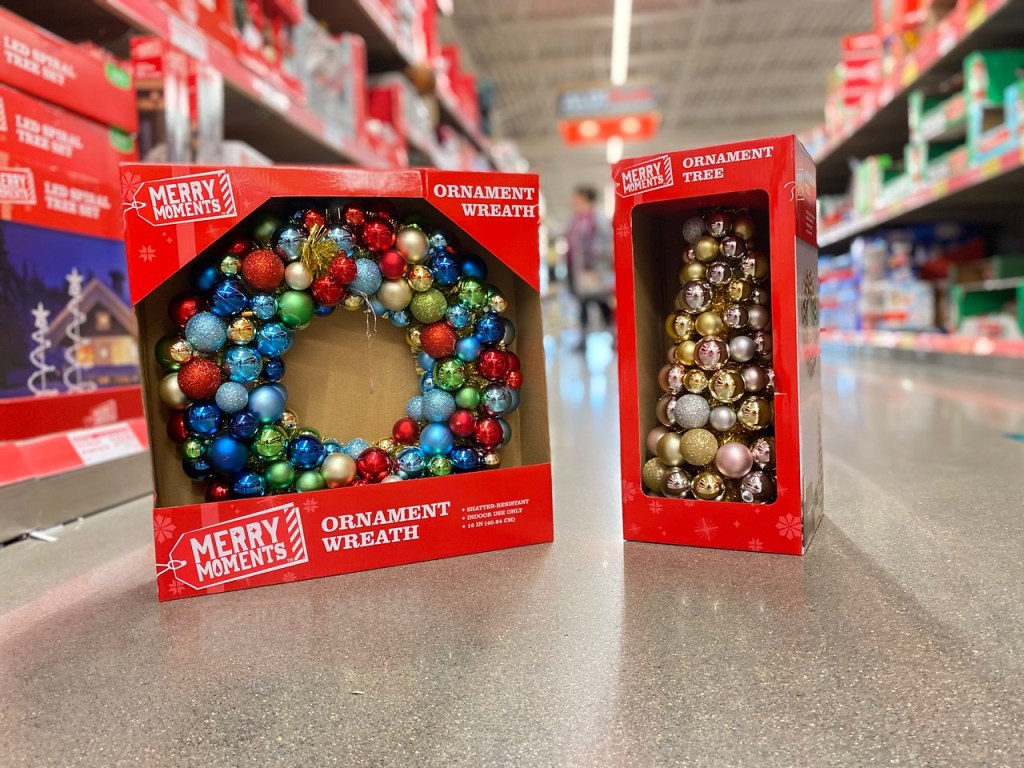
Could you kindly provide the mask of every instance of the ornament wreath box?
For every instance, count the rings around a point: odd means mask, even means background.
[[[476,197],[513,194],[537,201],[537,179],[531,175],[412,171],[378,173],[322,168],[219,169],[131,164],[122,166],[131,293],[138,317],[144,398],[152,448],[155,489],[154,527],[159,597],[170,599],[550,541],[553,535],[535,204],[496,219],[481,214]]]
[[[617,299],[620,310],[620,375],[624,530],[627,540],[795,554],[803,554],[822,515],[817,294],[818,289],[813,163],[794,137],[781,137],[622,161],[613,170],[617,195],[615,221]]]

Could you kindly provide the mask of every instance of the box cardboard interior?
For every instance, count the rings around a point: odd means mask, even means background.
[[[710,196],[702,196],[638,205],[632,212],[634,282],[637,332],[636,355],[639,400],[635,405],[639,410],[640,435],[640,454],[645,460],[650,457],[645,444],[647,434],[659,424],[654,407],[663,393],[658,383],[658,372],[666,364],[666,352],[671,342],[664,329],[665,319],[674,309],[674,300],[680,289],[679,271],[683,264],[681,256],[687,246],[682,231],[682,224],[688,218],[714,208],[746,208],[755,221],[755,240],[759,249],[771,259],[769,234],[768,195],[763,189]],[[775,434],[774,421],[770,429],[757,434]],[[772,272],[764,285],[771,285]]]
[[[294,345],[284,357],[286,372],[282,382],[288,389],[288,408],[298,414],[300,425],[316,427],[323,435],[345,441],[358,437],[373,441],[390,435],[394,422],[405,415],[406,401],[419,392],[414,358],[404,338],[404,330],[393,326],[388,319],[340,308],[328,317],[317,317],[309,327],[296,333]],[[511,442],[500,451],[502,468],[550,462],[542,327],[539,296],[535,290],[425,201],[392,199],[400,219],[407,214],[421,214],[434,226],[458,235],[462,253],[476,253],[488,263],[488,281],[500,289],[509,301],[505,314],[516,326],[516,338],[510,347],[520,358],[524,374],[520,407],[506,418],[513,432]],[[165,432],[168,410],[159,399],[158,386],[166,371],[156,362],[152,351],[159,338],[175,331],[166,311],[172,298],[188,289],[188,264],[137,305],[145,407],[151,437],[156,508],[203,502],[203,483],[193,483],[182,471],[178,449]],[[291,211],[301,200],[288,201],[278,198],[259,212],[277,208],[283,214]],[[231,238],[229,233],[206,252],[216,255]],[[244,220],[231,232],[248,233],[250,228]]]

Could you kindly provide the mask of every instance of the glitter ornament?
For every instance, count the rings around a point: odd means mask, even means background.
[[[190,346],[198,352],[211,353],[218,351],[223,347],[227,339],[227,327],[224,321],[212,312],[198,312],[190,318],[185,325],[185,337]]]
[[[275,253],[263,249],[259,249],[247,254],[241,264],[241,275],[246,284],[257,291],[271,292],[277,289],[285,278],[285,267],[281,260]]]
[[[458,338],[453,328],[445,322],[435,322],[421,329],[420,341],[422,349],[435,359],[444,358],[455,354]]]
[[[692,245],[698,242],[708,231],[707,223],[702,216],[694,216],[687,219],[683,224],[682,230],[684,239]]]
[[[313,280],[310,293],[315,301],[320,305],[331,307],[336,306],[345,295],[345,286],[330,274],[326,274]]]
[[[370,259],[364,258],[355,259],[356,274],[355,278],[350,282],[349,287],[352,292],[365,295],[369,295],[375,293],[380,287],[382,283],[382,275],[376,263]]]
[[[641,479],[644,486],[649,490],[655,492],[660,492],[662,479],[669,470],[656,458],[651,458],[643,466],[641,474]]]
[[[685,394],[677,400],[674,411],[675,421],[681,428],[688,429],[702,427],[707,425],[711,409],[705,398],[694,394]]]
[[[410,309],[414,318],[422,324],[435,323],[443,318],[447,307],[447,302],[443,294],[435,288],[431,288],[423,292],[414,294],[410,304]]]
[[[706,429],[699,428],[689,430],[681,435],[679,449],[685,462],[693,466],[705,466],[713,461],[718,449],[718,441],[714,434]]]
[[[422,396],[422,410],[421,417],[416,421],[425,421],[437,423],[447,422],[455,411],[457,406],[455,398],[448,392],[439,388],[430,390]],[[410,417],[414,418],[410,413]]]
[[[249,394],[247,389],[240,383],[228,381],[220,384],[220,373],[218,368],[218,379],[219,386],[216,391],[215,398],[215,403],[223,412],[232,414],[245,409],[248,403]]]

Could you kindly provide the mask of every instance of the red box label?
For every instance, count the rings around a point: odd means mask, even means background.
[[[26,168],[7,168],[0,170],[0,204],[29,205],[35,205],[37,201],[36,196],[34,176],[31,170]]]
[[[672,186],[674,182],[671,160],[667,154],[620,170],[615,175],[615,186],[617,194],[622,197],[628,197],[650,191]]]
[[[153,226],[163,226],[225,218],[234,218],[237,214],[230,177],[225,170],[209,172],[143,182],[134,193],[131,208],[137,211],[139,216]]]

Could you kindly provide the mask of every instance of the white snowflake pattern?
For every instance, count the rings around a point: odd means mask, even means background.
[[[714,522],[707,518],[700,518],[694,532],[705,541],[710,541],[715,535],[717,533],[718,527]]]
[[[156,515],[154,519],[154,534],[157,542],[161,543],[168,540],[172,537],[176,527],[169,518],[162,515]]]
[[[628,502],[633,501],[637,494],[637,488],[636,484],[628,480],[622,480],[622,489],[623,499]]]
[[[138,254],[139,259],[148,263],[154,260],[156,256],[156,249],[148,244],[139,249]]]
[[[316,513],[319,507],[319,503],[317,499],[313,497],[309,497],[303,504],[303,511],[307,514],[312,514]]]
[[[748,541],[747,546],[750,551],[758,552],[763,551],[763,542],[759,539],[753,538]]]
[[[657,499],[653,499],[649,504],[649,510],[651,514],[656,516],[661,514],[663,510],[663,506],[661,501]]]
[[[791,540],[800,536],[801,520],[799,516],[791,514],[780,516],[776,526],[780,535],[788,540]]]
[[[615,231],[615,236],[618,238],[628,238],[631,233],[631,229],[629,224],[623,223],[616,226]]]

